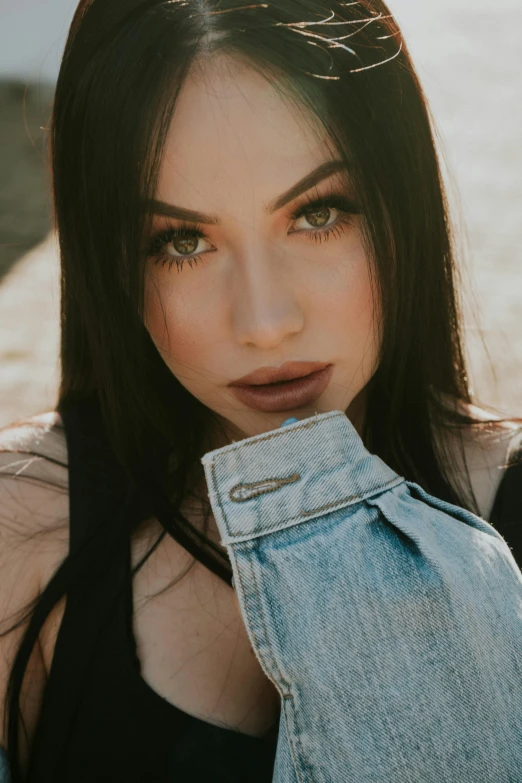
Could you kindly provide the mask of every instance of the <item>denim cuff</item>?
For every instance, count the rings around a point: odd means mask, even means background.
[[[343,411],[333,411],[314,416],[275,430],[248,438],[206,453],[202,458],[211,503],[223,545],[244,541],[289,527],[350,505],[401,484],[404,480],[377,456],[369,453],[352,423]]]

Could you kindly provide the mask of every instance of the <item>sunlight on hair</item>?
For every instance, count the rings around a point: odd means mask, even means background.
[[[273,26],[285,27],[309,38],[317,39],[332,48],[341,48],[359,59],[359,55],[351,48],[340,42],[356,36],[372,23],[386,19],[394,19],[394,15],[381,13],[372,17],[353,20],[331,21],[335,16],[335,11],[332,10],[330,16],[320,21],[303,21],[291,23],[278,22]],[[345,35],[337,37],[330,37],[323,34],[309,32],[306,28],[320,25],[324,26],[343,25],[363,25],[359,29]],[[350,69],[347,73],[359,73],[385,64],[395,59],[401,53],[403,46],[402,37],[398,51],[392,56],[386,59],[370,65],[355,69]],[[342,77],[306,72],[304,73],[315,78],[338,81]],[[379,37],[375,40],[386,40],[399,34],[399,30],[392,34]],[[341,4],[347,6],[358,5],[358,3]],[[307,41],[312,45],[315,41]],[[333,67],[331,62],[329,70]]]

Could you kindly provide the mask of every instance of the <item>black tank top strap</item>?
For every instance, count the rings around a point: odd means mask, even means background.
[[[507,542],[518,565],[522,570],[522,443],[512,451],[509,457],[508,466],[499,485],[491,513],[489,521],[501,534]]]

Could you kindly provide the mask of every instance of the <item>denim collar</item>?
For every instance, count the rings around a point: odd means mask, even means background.
[[[241,440],[206,453],[202,458],[212,508],[224,545],[249,539],[286,528],[359,502],[405,481],[377,456],[369,453],[355,428],[343,411],[332,411],[311,417],[278,429]]]

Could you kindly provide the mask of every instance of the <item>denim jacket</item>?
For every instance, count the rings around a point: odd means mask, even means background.
[[[213,514],[230,557],[240,609],[254,651],[264,671],[280,693],[282,707],[273,783],[522,783],[522,575],[504,538],[489,523],[469,512],[429,495],[417,484],[404,479],[368,450],[344,412],[334,410],[209,452],[202,458]]]

